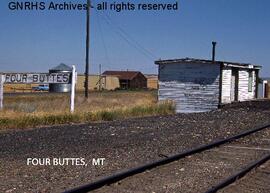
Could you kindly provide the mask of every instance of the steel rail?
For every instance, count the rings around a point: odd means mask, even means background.
[[[239,179],[243,177],[249,172],[253,169],[261,165],[270,159],[270,153],[262,158],[253,162],[248,165],[243,169],[234,174],[221,182],[218,184],[214,186],[205,192],[206,193],[215,193],[220,190],[233,183]]]
[[[83,193],[98,189],[106,185],[114,183],[123,179],[145,171],[148,170],[152,169],[159,166],[164,165],[191,155],[210,149],[221,145],[230,142],[244,137],[270,127],[270,124],[263,126],[253,129],[242,132],[239,134],[223,139],[215,141],[211,143],[199,146],[174,155],[170,156],[166,158],[162,159],[152,162],[136,167],[119,172],[103,178],[99,180],[93,182],[64,192],[62,193]]]

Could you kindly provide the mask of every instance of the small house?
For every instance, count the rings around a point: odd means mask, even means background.
[[[147,88],[147,80],[146,78],[141,72],[137,71],[105,71],[103,74],[103,75],[108,76],[115,76],[119,78],[120,88],[123,89],[138,89]]]
[[[220,105],[230,103],[237,101],[243,101],[255,99],[258,97],[258,90],[259,78],[258,76],[261,66],[249,64],[230,62],[223,61],[207,60],[188,58],[183,59],[161,60],[155,62],[158,66],[159,85],[158,94],[159,101],[166,100],[173,100],[176,105],[176,111],[185,113],[196,112],[203,112],[217,109]]]

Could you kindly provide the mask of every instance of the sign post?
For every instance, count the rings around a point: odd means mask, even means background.
[[[70,112],[73,113],[75,108],[75,87],[77,78],[77,74],[75,65],[73,65],[72,68],[72,73],[68,72],[67,74],[66,72],[60,73],[6,73],[0,74],[0,110],[3,109],[3,87],[4,83],[13,84],[65,84],[71,84],[71,88],[70,107]]]
[[[0,110],[4,109],[3,108],[3,91],[4,87],[3,89],[4,81],[4,75],[0,74]]]
[[[70,105],[70,112],[72,113],[74,112],[75,100],[75,88],[77,76],[76,75],[76,68],[74,64],[72,67],[72,71],[71,86],[71,90]]]

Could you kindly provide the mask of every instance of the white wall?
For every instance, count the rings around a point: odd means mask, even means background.
[[[230,103],[231,101],[231,83],[232,71],[231,67],[224,67],[222,71],[222,95],[221,99],[222,103],[227,104],[225,103]]]
[[[255,99],[256,82],[255,71],[252,71],[253,80],[252,85],[252,92],[248,92],[248,87],[249,73],[248,69],[239,70],[239,88],[238,97],[239,101],[243,101],[248,100]]]
[[[238,92],[238,101],[244,101],[248,100],[255,99],[256,89],[256,77],[255,70],[252,71],[253,80],[252,85],[252,92],[248,92],[249,69],[243,69],[239,68],[239,73]],[[223,104],[230,103],[231,101],[231,96],[230,98],[231,92],[231,85],[232,71],[231,67],[224,67],[222,71],[222,102]]]

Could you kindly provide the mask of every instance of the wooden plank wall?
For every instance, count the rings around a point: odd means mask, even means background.
[[[223,67],[222,74],[222,93],[221,102],[225,104],[231,102],[231,85],[232,69],[229,67]]]
[[[256,74],[254,70],[252,72],[253,79],[252,86],[252,92],[248,92],[249,69],[243,69],[239,68],[239,74],[238,93],[238,101],[244,101],[248,100],[255,99],[256,85],[256,77],[257,79]],[[223,76],[222,83],[222,103],[224,104],[231,103],[231,85],[232,71],[231,67],[224,67],[222,71],[222,78]]]
[[[219,88],[220,66],[215,64],[209,64],[190,63],[186,64],[175,64],[159,65],[159,91],[158,93],[159,101],[168,100],[173,100],[176,104],[176,112],[186,113],[197,112],[203,112],[219,108],[218,107],[219,101]]]
[[[89,75],[88,81],[89,83],[89,89],[92,90],[97,90],[99,89],[99,85],[101,82],[101,89],[110,90],[115,90],[115,89],[120,87],[119,83],[119,79],[117,77],[111,76],[102,76],[100,82],[100,76],[98,75]],[[77,80],[76,90],[79,91],[83,91],[84,89],[84,85],[85,79],[84,75],[78,75]]]
[[[239,97],[239,101],[244,101],[248,100],[255,99],[256,83],[255,71],[252,71],[253,80],[252,85],[252,92],[248,92],[248,86],[249,74],[249,70],[247,69],[240,69],[239,72],[239,91],[238,93]]]
[[[147,88],[150,89],[157,89],[158,87],[158,76],[156,75],[146,75],[147,81]]]

